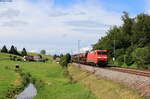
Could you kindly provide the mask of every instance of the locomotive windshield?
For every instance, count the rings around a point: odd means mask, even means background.
[[[97,52],[98,55],[107,55],[107,52]]]

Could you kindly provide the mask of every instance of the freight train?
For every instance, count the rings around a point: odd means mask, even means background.
[[[75,55],[72,56],[72,62],[83,64],[93,65],[98,66],[106,66],[108,63],[108,55],[107,54],[108,50],[95,50],[95,51],[83,53]]]

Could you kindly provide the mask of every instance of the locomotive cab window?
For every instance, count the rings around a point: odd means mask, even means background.
[[[107,52],[97,52],[97,55],[107,55]]]

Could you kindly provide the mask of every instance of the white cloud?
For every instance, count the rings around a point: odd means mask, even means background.
[[[145,4],[145,12],[149,14],[150,14],[150,0],[144,0]]]
[[[78,49],[79,50],[75,50],[74,49],[73,54],[78,54],[80,52],[81,53],[85,53],[87,51],[91,51],[92,50],[92,46],[88,46],[80,48],[80,50]]]
[[[82,41],[87,42],[83,45],[88,46],[96,42],[100,37],[104,35],[108,28],[109,28],[113,25],[120,25],[121,23],[120,17],[121,13],[112,12],[105,10],[103,6],[102,6],[100,2],[96,2],[96,0],[88,0],[85,2],[78,3],[73,5],[68,8],[68,7],[63,8],[65,7],[56,6],[53,4],[53,0],[40,0],[40,1],[36,3],[32,3],[26,0],[14,0],[14,2],[5,4],[0,4],[0,38],[0,39],[4,41],[0,43],[2,44],[7,43],[11,44],[12,42],[20,47],[23,43],[29,50],[36,49],[48,49],[46,50],[54,49],[58,49],[58,48],[62,49],[62,52],[66,52],[76,48],[76,42],[78,39],[82,39]]]
[[[91,51],[92,50],[92,46],[86,46],[88,47],[81,48],[81,52]]]

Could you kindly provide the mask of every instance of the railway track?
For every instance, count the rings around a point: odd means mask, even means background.
[[[119,83],[121,83],[121,84],[126,86],[134,90],[136,90],[140,92],[141,94],[141,96],[150,96],[150,70],[133,69],[124,68],[114,67],[99,67],[87,65],[80,64],[80,65],[76,63],[73,63],[74,65],[75,66],[82,70],[87,71],[91,73],[96,75],[97,76],[101,76],[99,77],[105,78],[112,81]]]
[[[96,68],[94,69],[98,68],[96,69],[100,68],[110,70],[122,72],[132,74],[141,76],[150,77],[150,70],[134,69],[125,68],[117,67],[113,66],[112,68],[111,66],[105,67],[96,67],[88,65],[83,65],[85,66],[89,66],[94,68],[92,69]],[[80,65],[82,65],[81,63]]]
[[[115,67],[107,67],[104,69],[107,69],[116,71],[128,73],[142,76],[150,77],[150,70],[146,70],[134,69],[123,68]]]

